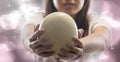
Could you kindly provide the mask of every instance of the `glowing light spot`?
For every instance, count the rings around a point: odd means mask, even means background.
[[[119,28],[120,26],[120,22],[117,21],[111,18],[107,18],[107,19],[112,27],[117,28]]]
[[[11,53],[8,45],[4,43],[3,43],[1,44],[0,45],[0,62],[13,62],[14,60],[13,61],[14,57]]]
[[[7,44],[0,44],[0,48],[1,52],[2,50],[6,51],[10,51],[9,46],[8,48]]]
[[[11,8],[11,6],[12,6],[10,2],[9,1],[8,7]]]
[[[106,55],[104,55],[106,54],[101,54],[101,59],[108,59],[110,57]]]

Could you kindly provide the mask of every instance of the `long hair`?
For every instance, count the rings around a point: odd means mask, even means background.
[[[90,2],[90,0],[84,0],[84,5],[83,6],[76,16],[75,19],[74,19],[77,25],[78,29],[80,28],[84,29],[84,33],[82,37],[86,36],[87,35],[88,35],[89,26],[88,13]],[[56,12],[57,10],[54,5],[53,2],[53,0],[46,0],[46,12],[45,16],[53,12]]]

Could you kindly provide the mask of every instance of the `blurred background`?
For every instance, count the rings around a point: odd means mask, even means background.
[[[45,0],[0,0],[0,62],[34,62],[34,55],[32,55],[28,52],[24,50],[23,40],[21,40],[20,34],[21,36],[21,31],[26,23],[35,23],[41,20],[42,19],[41,16],[42,16],[41,13],[44,13],[45,6],[44,3]],[[111,42],[109,46],[103,53],[102,57],[101,62],[118,62],[120,61],[119,56],[120,58],[120,34],[119,36],[120,28],[120,1],[118,0],[91,0],[91,6],[90,13],[96,14],[96,15],[104,17],[105,19],[109,21],[112,33]]]

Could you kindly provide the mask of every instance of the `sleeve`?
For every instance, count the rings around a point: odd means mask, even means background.
[[[94,31],[95,28],[100,26],[104,26],[105,27],[110,31],[111,29],[110,28],[110,24],[108,20],[102,17],[97,17],[93,18],[90,22],[90,26],[91,30],[90,28],[91,32]]]
[[[34,25],[42,23],[41,22],[42,19],[43,21],[43,17],[44,13],[35,13],[33,14],[28,17],[26,15],[25,19],[26,17],[26,22],[22,30],[22,33],[21,38],[22,36],[24,46],[27,51],[31,51],[31,47],[30,49],[29,46],[30,44],[29,39],[34,30]]]
[[[31,48],[29,46],[30,44],[29,39],[31,35],[33,32],[34,28],[34,24],[29,24],[25,25],[24,29],[23,27],[21,38],[22,36],[23,44],[24,46],[26,51],[32,52]]]

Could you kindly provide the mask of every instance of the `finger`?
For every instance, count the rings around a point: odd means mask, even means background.
[[[39,47],[41,48],[34,49],[34,52],[40,53],[41,52],[48,52],[53,51],[52,47]]]
[[[69,57],[73,57],[71,56],[75,55],[72,51],[64,49],[61,49],[61,54],[68,56]]]
[[[30,46],[30,48],[34,49],[44,47],[49,47],[47,48],[53,47],[53,45],[49,43],[46,39],[40,39],[36,40],[36,41],[31,43]]]
[[[74,41],[74,45],[79,48],[83,48],[83,46],[82,42],[79,42],[81,41],[77,38],[75,37],[74,36],[72,40]]]
[[[38,48],[32,50],[36,53],[48,52],[55,51],[51,48],[53,47],[42,47]]]
[[[68,56],[64,55],[60,53],[58,53],[59,58],[66,60],[68,59]]]
[[[73,46],[72,46],[68,44],[67,43],[67,47],[68,47],[70,52],[76,54],[77,55],[79,51],[78,49]]]
[[[34,31],[35,33],[38,29],[39,31],[39,28],[40,24],[38,24],[34,26]]]
[[[84,49],[75,47],[74,49],[76,49],[76,55],[80,55],[79,56],[83,55],[83,50]],[[78,51],[78,52],[77,53],[77,51]]]
[[[39,52],[35,54],[39,54],[37,55],[44,57],[48,57],[53,55],[55,52],[53,51],[49,51],[51,52]]]
[[[78,38],[80,39],[81,38],[81,34],[79,30],[78,32]]]
[[[62,48],[60,53],[58,53],[58,56],[63,59],[72,59],[76,57],[77,55],[73,53],[70,51],[63,49]]]
[[[31,50],[36,50],[43,51],[47,51],[51,50],[49,51],[54,50],[52,48],[54,47],[51,45],[39,45],[35,47],[29,47],[33,49]]]
[[[67,45],[71,53],[73,53],[73,54],[81,56],[83,53],[83,48],[80,48],[69,45]]]
[[[38,38],[36,37],[40,37],[44,32],[44,30],[39,30],[34,33],[33,34],[31,38],[29,39],[31,43],[32,42],[34,41]]]
[[[83,29],[78,29],[79,32],[80,30],[81,36],[84,32],[84,30]]]
[[[34,49],[38,46],[41,45],[41,40],[39,39],[36,40],[30,43],[29,47],[33,49]]]
[[[79,58],[80,56],[82,56],[83,53],[84,52],[79,49],[79,50],[76,49],[77,51],[76,53],[73,53],[72,51],[69,51],[64,49],[62,50],[61,53],[58,53],[58,55],[60,58],[62,58],[62,59],[76,59]],[[75,49],[73,51],[75,51]],[[80,50],[80,51],[79,51]]]
[[[78,38],[80,39],[82,36],[84,32],[84,30],[83,29],[79,29],[78,32]]]

